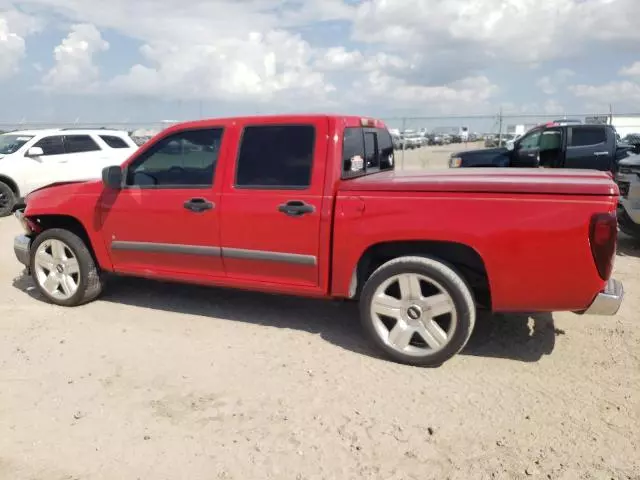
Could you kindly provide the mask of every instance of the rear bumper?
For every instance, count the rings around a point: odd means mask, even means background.
[[[611,316],[616,315],[622,303],[624,296],[624,290],[623,285],[621,282],[614,279],[610,279],[605,287],[605,289],[598,294],[588,309],[581,313],[588,315],[602,315]]]
[[[30,261],[30,256],[31,238],[25,235],[19,235],[14,238],[14,253],[18,261],[28,268]]]

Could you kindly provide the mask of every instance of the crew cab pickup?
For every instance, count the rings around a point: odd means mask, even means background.
[[[103,274],[119,274],[284,294],[359,301],[362,326],[374,344],[391,359],[413,365],[439,365],[463,349],[473,330],[478,307],[497,312],[573,311],[578,313],[615,315],[623,299],[623,285],[612,278],[617,237],[616,210],[619,190],[608,174],[601,172],[563,172],[548,170],[481,169],[422,172],[396,172],[391,137],[383,122],[368,118],[318,115],[290,116],[281,115],[207,120],[180,124],[161,132],[121,165],[105,168],[101,181],[67,182],[38,189],[26,198],[26,209],[15,212],[26,232],[15,239],[14,250],[44,298],[60,306],[75,306],[97,299],[103,287]]]
[[[448,166],[453,168],[466,167],[512,167],[531,168],[536,167],[582,169],[590,169],[615,172],[618,161],[626,157],[632,146],[618,143],[615,130],[611,125],[551,122],[532,129],[507,147],[493,148],[455,152],[450,157]]]

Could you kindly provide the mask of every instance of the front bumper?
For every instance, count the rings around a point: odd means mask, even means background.
[[[588,315],[600,315],[611,316],[616,315],[622,303],[624,295],[624,290],[623,285],[621,282],[611,278],[607,283],[603,291],[598,294],[588,309],[581,313]]]
[[[16,257],[18,261],[28,268],[30,263],[30,256],[31,238],[26,235],[20,235],[15,237],[14,242],[14,252]]]

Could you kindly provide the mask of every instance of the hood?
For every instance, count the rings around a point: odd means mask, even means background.
[[[469,192],[529,194],[618,195],[617,187],[609,173],[592,170],[530,169],[499,168],[491,169],[480,168],[476,169],[457,169],[425,171],[398,171],[377,173],[343,181],[339,187],[340,191],[397,192]]]
[[[90,195],[99,195],[103,188],[102,180],[89,179],[91,180],[83,180],[59,182],[53,183],[39,188],[32,191],[25,196],[24,203],[28,205],[40,199],[46,198],[48,202],[60,203],[71,198],[77,199],[81,196]]]
[[[458,156],[460,157],[481,155],[484,156],[492,156],[504,154],[509,152],[508,148],[500,147],[492,148],[470,150],[462,151],[454,153],[452,156]]]
[[[459,157],[461,161],[460,167],[465,167],[469,168],[476,167],[505,167],[509,166],[510,160],[510,152],[507,148],[501,147],[484,149],[461,151],[451,155],[451,157]]]

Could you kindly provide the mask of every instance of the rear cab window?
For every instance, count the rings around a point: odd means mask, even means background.
[[[391,170],[395,168],[393,143],[391,135],[387,129],[378,127],[345,127],[343,135],[342,178],[346,179],[387,170]]]

